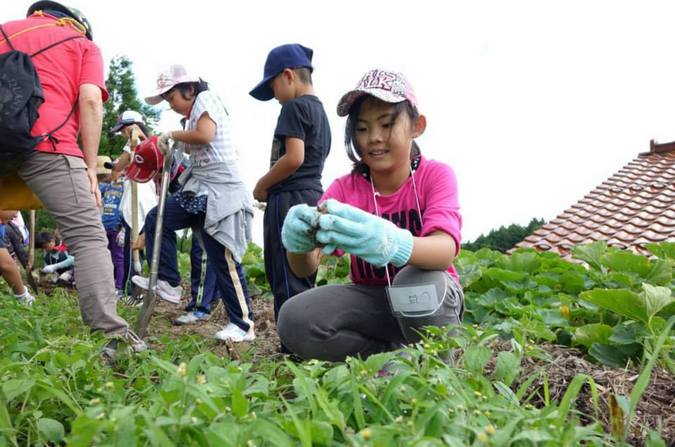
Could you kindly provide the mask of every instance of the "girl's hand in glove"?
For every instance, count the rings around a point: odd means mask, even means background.
[[[165,155],[170,152],[171,146],[171,142],[173,138],[172,136],[172,132],[168,131],[160,134],[160,136],[158,140],[158,146],[161,152]]]
[[[340,248],[363,259],[373,265],[381,267],[391,263],[398,267],[405,265],[411,256],[413,247],[413,235],[407,230],[399,228],[393,223],[352,206],[330,199],[321,206],[326,207],[327,213],[320,216],[316,240],[330,249]]]
[[[317,211],[316,207],[312,207],[305,204],[301,204],[291,207],[287,214],[282,227],[282,242],[284,246],[289,252],[296,253],[305,253],[311,251],[318,246],[314,236],[321,214]]]

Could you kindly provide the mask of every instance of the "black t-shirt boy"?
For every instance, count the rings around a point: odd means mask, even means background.
[[[280,157],[286,153],[285,142],[287,138],[297,138],[303,140],[305,145],[304,162],[293,174],[270,188],[268,193],[303,190],[311,190],[322,192],[321,178],[325,159],[330,151],[331,141],[331,132],[327,116],[320,100],[315,95],[304,95],[286,102],[282,107],[274,134],[270,163],[270,167],[274,165]]]

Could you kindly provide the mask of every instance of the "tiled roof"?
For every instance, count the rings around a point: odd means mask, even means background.
[[[568,209],[524,239],[515,247],[531,247],[543,251],[556,251],[566,258],[573,246],[603,240],[607,241],[608,245],[645,254],[644,244],[665,241],[675,241],[675,143],[656,144],[652,140],[649,152],[643,153]]]

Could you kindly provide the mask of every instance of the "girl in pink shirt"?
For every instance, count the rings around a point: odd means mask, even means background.
[[[363,356],[394,349],[420,339],[419,332],[425,326],[442,326],[460,323],[463,315],[463,294],[452,262],[459,252],[461,223],[455,174],[450,167],[440,162],[425,159],[414,139],[424,132],[427,118],[419,113],[413,88],[403,74],[376,69],[368,72],[353,90],[343,96],[338,106],[338,115],[347,117],[345,139],[348,156],[354,163],[353,172],[334,181],[325,193],[319,209],[299,204],[289,211],[282,228],[282,241],[288,252],[289,263],[296,276],[307,276],[316,271],[323,255],[351,254],[351,285],[329,285],[309,290],[292,298],[281,307],[278,320],[278,330],[282,343],[296,354],[304,358],[339,361],[349,356]]]

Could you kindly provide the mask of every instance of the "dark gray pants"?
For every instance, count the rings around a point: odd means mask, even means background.
[[[281,307],[277,324],[281,342],[294,353],[303,358],[333,361],[343,361],[348,355],[366,357],[372,354],[397,349],[408,342],[401,329],[401,325],[410,333],[410,319],[397,319],[392,313],[387,299],[385,287],[357,285],[328,285],[309,290],[291,298]],[[420,319],[422,325],[444,326],[448,324],[461,322],[464,309],[464,301],[462,289],[446,271],[428,271],[409,266],[399,271],[392,285],[435,284],[439,297],[446,295],[443,304],[434,315]]]

